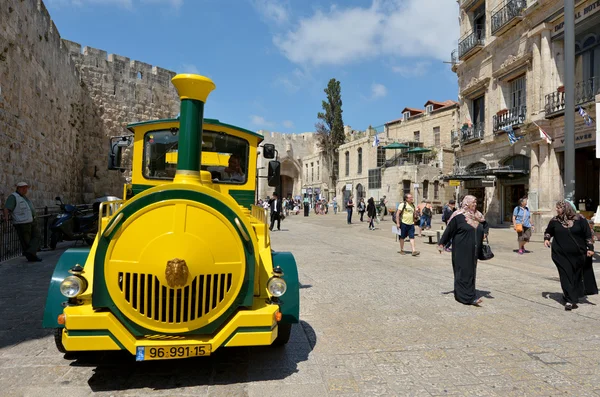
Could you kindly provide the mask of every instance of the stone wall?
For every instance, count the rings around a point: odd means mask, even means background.
[[[23,179],[31,185],[30,195],[36,206],[53,205],[55,196],[59,195],[69,202],[88,202],[97,197],[109,194],[120,196],[125,179],[122,173],[107,170],[108,138],[125,133],[125,125],[130,122],[176,116],[180,102],[170,79],[175,73],[118,55],[109,55],[104,51],[87,47],[62,39],[47,10],[41,0],[10,1],[0,9],[0,132],[3,136],[0,154],[7,164],[0,172],[0,199],[4,199],[13,189],[15,183]]]
[[[107,150],[109,137],[121,135],[127,132],[125,128],[128,123],[157,119],[175,117],[179,111],[179,98],[175,89],[170,80],[176,73],[119,55],[109,54],[105,51],[89,47],[82,48],[79,44],[64,40],[77,67],[91,99],[96,106],[97,113],[101,121],[100,128],[86,130],[86,156],[84,160],[83,189],[84,201],[108,194],[121,196],[125,179],[121,173],[107,170]]]
[[[86,131],[99,127],[98,119],[94,113],[94,106],[81,84],[77,69],[61,39],[59,33],[43,3],[33,0],[20,1],[6,0],[0,8],[0,154],[4,166],[0,169],[0,198],[2,206],[8,194],[14,191],[15,183],[23,180],[31,185],[29,194],[35,206],[54,205],[54,196],[59,195],[69,202],[79,202],[83,200],[82,190],[84,155],[86,144]]]

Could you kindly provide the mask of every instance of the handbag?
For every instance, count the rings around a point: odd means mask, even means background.
[[[521,224],[515,224],[515,231],[518,233],[522,233],[523,231],[523,225]]]
[[[489,244],[489,243],[487,236],[484,244],[482,244],[481,250],[480,250],[478,259],[481,260],[488,260],[493,258],[494,254]]]

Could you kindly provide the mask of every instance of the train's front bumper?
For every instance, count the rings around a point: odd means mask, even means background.
[[[267,304],[264,299],[255,299],[252,308],[239,311],[213,335],[175,335],[161,334],[136,337],[110,312],[95,312],[89,304],[78,306],[69,306],[64,309],[65,321],[65,326],[62,337],[62,343],[67,351],[89,351],[126,350],[135,355],[138,360],[146,360],[176,358],[208,355],[219,347],[271,345],[277,336],[277,323],[276,316],[279,311],[278,305]]]

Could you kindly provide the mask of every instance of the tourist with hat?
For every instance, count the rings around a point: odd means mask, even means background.
[[[23,251],[24,255],[30,263],[43,260],[36,255],[40,245],[40,235],[36,223],[36,215],[34,207],[30,200],[26,197],[29,187],[26,182],[19,182],[16,186],[16,192],[14,192],[8,197],[4,206],[4,219],[8,220],[10,211],[12,218],[12,222],[17,232]]]

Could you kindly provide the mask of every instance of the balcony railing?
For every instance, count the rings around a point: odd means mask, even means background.
[[[522,17],[523,11],[527,6],[527,0],[508,0],[499,10],[492,14],[491,21],[491,26],[492,34],[497,32],[504,27],[508,25],[512,22],[518,20],[517,18]]]
[[[523,124],[526,118],[526,106],[521,106],[506,110],[506,112],[493,116],[493,123],[494,131],[499,131],[509,126],[515,126]]]
[[[462,128],[458,131],[460,137],[459,138],[461,143],[468,143],[479,140],[482,140],[484,136],[484,123],[477,123],[470,126],[466,126]]]
[[[577,83],[575,87],[575,105],[578,106],[586,103],[595,101],[595,96],[600,93],[600,77],[593,77],[591,78]],[[564,113],[565,107],[565,95],[564,91],[557,91],[546,95],[545,100],[545,112],[546,118]]]
[[[485,30],[483,26],[478,25],[472,32],[465,36],[459,41],[458,52],[458,56],[461,60],[475,49],[479,48],[484,46],[485,36]]]

